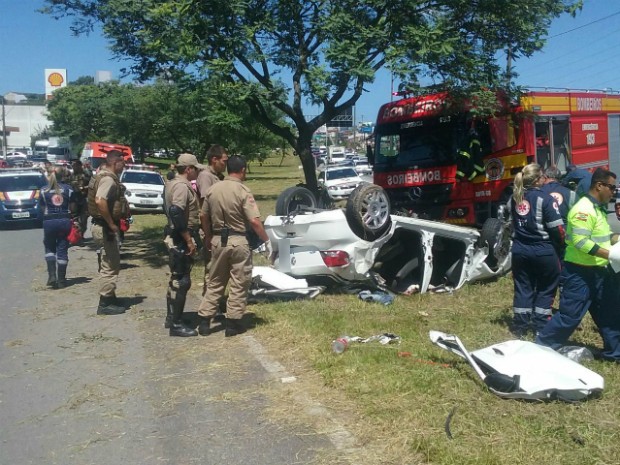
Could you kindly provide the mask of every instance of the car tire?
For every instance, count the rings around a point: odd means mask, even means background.
[[[499,263],[503,262],[510,252],[510,243],[511,241],[509,229],[503,221],[497,218],[488,218],[484,223],[480,233],[479,246],[488,246],[489,252],[485,261],[492,270],[497,270]]]
[[[390,229],[391,223],[389,197],[383,188],[374,184],[368,183],[361,183],[351,194],[347,201],[345,213],[347,222],[351,230],[360,238],[369,241],[373,241],[384,235]]]
[[[294,186],[284,190],[278,197],[276,201],[275,212],[276,216],[286,216],[295,211],[300,207],[317,208],[317,200],[313,193],[307,188],[300,186]]]

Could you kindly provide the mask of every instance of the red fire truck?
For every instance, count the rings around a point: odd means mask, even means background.
[[[392,213],[414,214],[418,217],[480,227],[486,220],[497,216],[498,209],[511,195],[514,176],[528,163],[537,162],[544,168],[554,165],[564,172],[570,164],[592,170],[598,167],[617,169],[620,164],[620,95],[596,91],[545,91],[524,92],[516,104],[503,104],[504,110],[492,117],[478,118],[471,103],[454,103],[446,92],[406,98],[385,104],[380,108],[375,129],[374,149],[368,151],[374,167],[374,184],[381,187],[388,197],[384,199],[369,186],[365,193],[367,210],[359,213],[365,218],[365,232],[381,227],[383,222],[377,215],[384,214],[385,204]],[[483,171],[461,181],[457,175],[457,158],[460,151],[467,150],[472,132],[480,143],[480,154]]]

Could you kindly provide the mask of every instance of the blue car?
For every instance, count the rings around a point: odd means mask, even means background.
[[[30,168],[6,168],[0,170],[0,226],[19,223],[33,222],[40,225],[42,221],[42,212],[38,202],[39,194],[39,190],[48,183],[45,176],[38,170]]]

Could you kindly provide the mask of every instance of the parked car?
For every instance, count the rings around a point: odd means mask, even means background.
[[[32,168],[44,169],[45,165],[48,161],[47,157],[45,157],[35,156],[31,157],[29,161],[32,163]]]
[[[367,157],[358,157],[353,160],[356,172],[361,176],[365,175],[370,177],[373,173],[372,167],[369,164]]]
[[[352,166],[328,165],[319,173],[318,182],[326,188],[329,195],[332,199],[337,200],[346,199],[357,186],[363,181]]]
[[[146,165],[128,164],[121,175],[120,180],[126,187],[125,196],[129,204],[131,211],[154,211],[163,212],[163,201],[164,179],[155,169],[153,165]]]
[[[31,168],[4,168],[0,170],[0,225],[6,225],[12,223],[30,222],[34,221],[38,223],[42,222],[42,212],[38,204],[39,190],[47,184],[47,179],[39,170]]]

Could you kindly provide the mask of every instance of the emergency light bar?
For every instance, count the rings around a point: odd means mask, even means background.
[[[142,171],[157,171],[158,167],[154,165],[140,164],[125,164],[126,169],[130,169]]]
[[[41,173],[40,169],[36,167],[9,167],[5,168],[0,168],[0,173],[13,173],[28,172]]]

